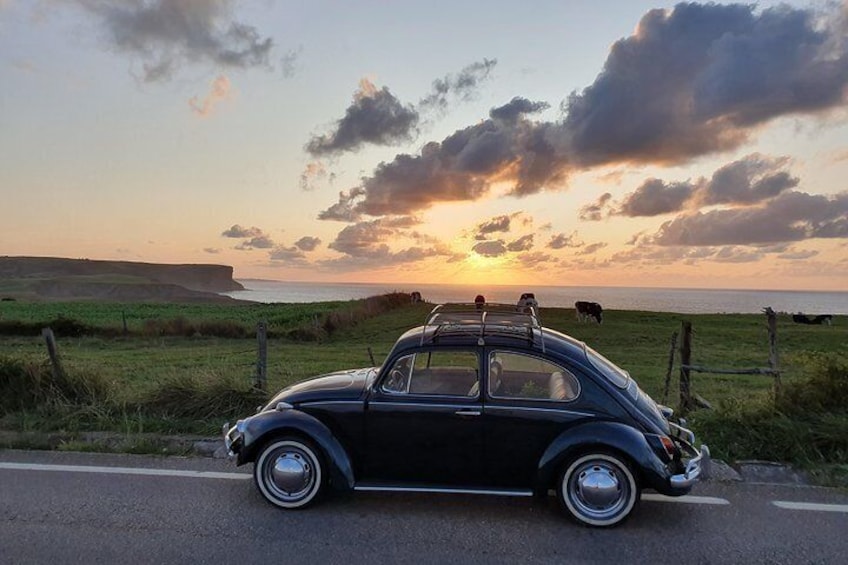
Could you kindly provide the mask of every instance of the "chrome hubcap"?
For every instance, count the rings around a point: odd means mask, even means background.
[[[570,498],[577,510],[582,514],[597,520],[603,520],[614,516],[625,507],[630,496],[630,485],[619,469],[614,465],[608,462],[595,460],[586,462],[578,467],[570,476],[567,486]]]
[[[314,484],[315,476],[313,465],[308,455],[299,450],[292,448],[288,448],[276,456],[273,465],[269,465],[266,475],[269,485],[282,500],[293,501],[306,495]]]

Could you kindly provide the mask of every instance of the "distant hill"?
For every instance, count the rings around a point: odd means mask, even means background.
[[[216,293],[241,290],[245,287],[233,280],[233,268],[225,265],[199,264],[161,264],[137,262],[37,257],[0,257],[0,295],[6,298],[68,300],[80,299],[95,300],[187,302],[203,301],[220,302],[233,300]]]

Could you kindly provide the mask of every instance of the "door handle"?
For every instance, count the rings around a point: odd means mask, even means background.
[[[462,417],[479,416],[481,415],[481,411],[477,409],[460,409],[455,412],[455,415]]]

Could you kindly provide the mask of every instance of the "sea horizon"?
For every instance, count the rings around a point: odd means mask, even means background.
[[[420,292],[424,300],[435,303],[450,302],[473,302],[476,295],[481,294],[490,302],[515,303],[523,292],[533,292],[542,307],[571,308],[576,300],[588,300],[601,303],[605,309],[687,313],[758,313],[768,306],[779,312],[842,315],[848,314],[848,291],[658,287],[535,285],[490,284],[480,285],[429,283],[423,284],[344,282],[312,282],[243,278],[236,278],[247,290],[230,292],[225,295],[242,300],[267,303],[301,303],[359,299],[390,292]]]

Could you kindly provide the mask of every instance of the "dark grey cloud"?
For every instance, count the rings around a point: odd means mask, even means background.
[[[414,217],[392,217],[360,222],[343,228],[328,247],[343,254],[343,257],[319,262],[320,267],[333,270],[350,270],[355,271],[370,268],[417,262],[427,258],[439,256],[452,259],[455,255],[448,247],[431,236],[426,236],[408,231],[409,227],[420,222]],[[415,245],[396,251],[391,249],[387,242],[392,242],[405,237],[421,242],[427,242],[428,246]]]
[[[243,227],[238,224],[234,224],[228,229],[222,232],[220,236],[231,238],[240,238],[240,239],[256,237],[264,235],[262,230],[257,227],[253,227],[247,228]]]
[[[313,251],[320,245],[321,241],[318,237],[304,236],[295,242],[294,246],[298,249],[302,251]]]
[[[486,79],[497,64],[497,59],[485,59],[481,61],[473,63],[465,67],[456,75],[448,75],[433,82],[431,93],[421,100],[419,104],[421,108],[426,110],[431,109],[443,110],[447,108],[450,98],[466,101],[471,99],[475,95],[480,83]]]
[[[296,265],[305,265],[306,263],[304,253],[296,246],[287,247],[283,246],[277,246],[269,253],[269,257],[272,262],[278,262]]]
[[[796,9],[784,5],[757,12],[754,4],[710,4],[680,3],[671,11],[651,10],[641,20],[634,35],[614,43],[603,69],[592,85],[569,97],[564,128],[572,152],[583,167],[619,161],[648,162],[673,162],[735,147],[746,140],[755,127],[777,117],[794,114],[822,112],[845,104],[844,90],[848,81],[848,45],[844,21],[834,17],[832,4],[823,17],[812,9]]]
[[[131,54],[142,62],[142,79],[147,82],[169,79],[184,64],[208,64],[217,68],[235,68],[270,67],[269,58],[274,45],[271,38],[263,38],[255,27],[234,19],[232,0],[151,0],[147,1],[93,0],[70,0],[74,3],[98,18],[106,31],[106,40],[115,50]]]
[[[364,144],[389,145],[402,141],[408,141],[414,137],[419,119],[418,112],[410,105],[405,105],[385,87],[379,89],[366,79],[360,80],[360,88],[354,95],[353,102],[347,109],[344,117],[338,120],[330,133],[313,137],[306,146],[305,150],[314,156],[323,156],[359,150]]]
[[[295,75],[297,68],[297,61],[302,53],[303,49],[301,45],[298,48],[289,50],[281,57],[280,62],[283,77],[290,78]]]
[[[554,263],[558,260],[551,255],[540,251],[534,251],[536,252],[522,253],[515,256],[514,261],[520,268],[529,269],[537,269]]]
[[[522,97],[514,97],[510,102],[505,105],[492,109],[489,114],[492,119],[512,122],[525,115],[544,111],[550,107],[549,103],[538,101],[534,102]]]
[[[633,192],[627,195],[617,205],[611,202],[608,194],[603,195],[597,203],[586,206],[581,211],[581,219],[597,221],[606,216],[615,215],[630,217],[649,217],[719,204],[742,206],[755,204],[774,197],[798,185],[799,179],[783,169],[789,163],[787,158],[771,158],[758,154],[752,154],[717,169],[710,178],[702,177],[698,179],[679,182],[668,182],[654,178],[648,179]]]
[[[581,220],[592,221],[600,221],[604,216],[604,214],[609,212],[608,207],[613,194],[607,192],[599,196],[595,202],[586,205],[579,210],[579,217]]]
[[[361,187],[355,187],[347,191],[340,191],[338,202],[334,204],[327,209],[319,213],[318,219],[325,220],[331,220],[351,222],[359,221],[361,217],[361,213],[355,210],[354,207],[358,198],[365,194],[365,189]]]
[[[546,247],[553,249],[574,248],[581,247],[584,243],[580,240],[576,231],[575,231],[568,235],[561,233],[552,236]]]
[[[641,242],[665,246],[670,245],[703,246],[777,243],[798,241],[816,238],[848,238],[848,191],[831,196],[809,194],[801,192],[786,192],[756,207],[726,209],[680,216],[663,224],[655,235],[643,238]]]
[[[533,248],[534,242],[534,234],[529,234],[521,237],[507,244],[506,249],[511,252],[521,252],[528,251]]]
[[[247,239],[234,248],[240,250],[265,249],[270,249],[275,247],[275,242],[269,237],[265,235],[258,236]]]
[[[608,245],[606,242],[597,242],[592,244],[588,244],[577,252],[578,255],[591,255],[604,248]]]
[[[489,234],[503,232],[509,232],[512,219],[512,215],[501,215],[481,223],[476,227],[477,235],[474,237],[478,240],[486,240]]]
[[[489,241],[483,241],[476,244],[472,247],[472,251],[480,255],[487,257],[498,257],[507,254],[507,248],[503,240],[491,240]]]
[[[784,116],[822,114],[845,106],[845,90],[848,85],[848,44],[844,19],[835,17],[833,4],[822,8],[822,12],[783,6],[760,11],[754,5],[692,4],[679,4],[672,10],[653,10],[642,18],[634,35],[615,42],[600,74],[591,85],[568,96],[561,122],[535,122],[518,112],[514,120],[488,119],[462,129],[443,139],[425,144],[419,155],[399,154],[391,161],[382,163],[355,189],[361,192],[346,202],[352,214],[377,216],[422,211],[439,202],[472,201],[488,195],[495,182],[508,186],[510,195],[521,196],[563,187],[570,173],[605,165],[626,163],[666,165],[736,148],[772,119]],[[775,192],[775,186],[758,186],[760,193]],[[776,185],[789,184],[788,179],[775,179]]]

